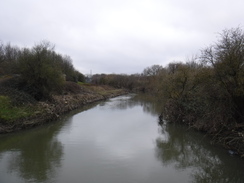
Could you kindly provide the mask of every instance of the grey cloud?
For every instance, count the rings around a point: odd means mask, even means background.
[[[207,0],[203,1],[187,0],[182,1],[176,0],[116,0],[118,1],[110,0],[72,0],[68,1],[64,0],[54,0],[50,1],[46,0],[39,1],[27,0],[2,0],[0,3],[1,8],[0,15],[0,40],[21,46],[31,46],[44,39],[48,40],[56,45],[56,50],[72,57],[74,66],[82,72],[86,74],[93,70],[93,73],[136,73],[141,72],[144,68],[154,64],[160,64],[165,65],[170,62],[176,60],[180,60],[184,61],[187,56],[196,54],[201,49],[211,44],[216,41],[217,33],[226,28],[230,28],[240,26],[242,29],[244,13],[242,9],[244,2],[241,0],[221,0],[213,1]]]

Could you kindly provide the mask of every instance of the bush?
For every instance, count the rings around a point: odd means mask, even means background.
[[[190,63],[190,62],[183,64],[184,63],[171,64],[166,68],[168,72],[166,73],[162,79],[162,96],[166,102],[164,110],[164,118],[171,122],[182,122],[210,133],[218,133],[225,128],[229,128],[237,126],[244,123],[244,42],[244,33],[238,28],[223,31],[220,40],[215,44],[203,50],[200,62]]]
[[[64,77],[54,58],[55,58],[55,53],[52,46],[47,42],[42,42],[41,44],[37,45],[31,49],[24,49],[21,53],[19,63],[19,71],[21,76],[23,80],[26,84],[27,91],[38,100],[45,98],[49,98],[52,92],[59,91],[64,83]]]
[[[224,30],[219,41],[214,45],[207,48],[202,52],[202,61],[212,67],[215,75],[214,78],[219,87],[220,93],[226,98],[228,98],[227,103],[223,103],[223,105],[227,105],[231,107],[231,111],[230,112],[237,123],[244,123],[244,32],[239,28],[235,28],[237,29]]]
[[[74,82],[68,81],[66,81],[64,87],[64,92],[67,93],[71,93],[76,94],[81,93],[82,89],[81,91],[81,86]]]

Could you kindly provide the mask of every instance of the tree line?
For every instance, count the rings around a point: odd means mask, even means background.
[[[239,28],[235,28],[225,30],[219,34],[219,38],[216,43],[202,50],[200,56],[197,56],[185,62],[173,62],[164,67],[159,65],[155,65],[145,68],[142,73],[130,75],[120,74],[109,74],[111,75],[102,74],[93,76],[93,83],[102,84],[108,84],[117,87],[123,87],[131,90],[149,93],[156,95],[163,101],[164,107],[162,115],[168,121],[185,123],[201,130],[207,131],[210,133],[216,133],[227,129],[239,127],[239,131],[235,138],[242,140],[243,135],[240,131],[244,131],[244,41],[244,32]]]
[[[66,55],[62,55],[56,52],[53,45],[47,41],[43,41],[30,48],[20,48],[16,46],[12,46],[10,43],[6,44],[0,43],[0,78],[9,77],[15,77],[14,81],[11,81],[8,85],[12,85],[13,88],[25,91],[38,100],[49,97],[53,92],[60,91],[64,85],[65,81],[71,81],[76,82],[81,81],[82,83],[85,79],[84,75],[75,69],[72,63],[72,59]]]
[[[109,85],[119,88],[125,88],[132,91],[150,93],[158,97],[163,102],[164,106],[163,113],[166,120],[175,122],[179,121],[190,125],[202,130],[206,130],[212,132],[238,124],[243,124],[244,120],[244,32],[239,28],[225,30],[221,33],[217,42],[202,50],[200,55],[185,62],[173,62],[164,67],[159,65],[155,65],[145,68],[142,73],[129,75],[123,74],[96,74],[92,76],[92,84],[98,84]],[[47,41],[43,41],[31,48],[21,48],[7,44],[0,43],[0,79],[7,75],[17,76],[18,81],[10,83],[15,87],[28,93],[38,100],[49,97],[54,92],[62,91],[65,81],[84,81],[84,75],[74,68],[70,56],[64,56],[56,52],[53,45]]]

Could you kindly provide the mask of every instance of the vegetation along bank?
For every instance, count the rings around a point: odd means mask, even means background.
[[[173,62],[164,67],[159,65],[154,65],[147,68],[141,73],[130,75],[118,75],[114,74],[108,75],[102,74],[93,76],[93,82],[97,84],[107,84],[116,87],[122,88],[124,87],[134,91],[139,91],[151,94],[158,97],[158,100],[162,101],[163,106],[161,118],[169,123],[182,123],[188,125],[193,128],[204,132],[212,137],[212,142],[220,144],[229,149],[232,154],[237,154],[244,158],[244,32],[239,28],[234,28],[225,30],[219,34],[219,39],[213,44],[206,48],[201,50],[201,54],[190,59],[184,62]]]
[[[59,115],[80,105],[92,101],[99,100],[110,95],[103,92],[111,92],[113,95],[122,94],[125,89],[136,92],[142,92],[154,95],[161,101],[163,105],[161,119],[170,123],[182,123],[207,134],[212,137],[212,142],[217,143],[230,150],[234,154],[244,157],[244,34],[242,29],[237,28],[223,30],[219,35],[219,39],[213,44],[202,50],[200,55],[195,56],[184,62],[171,62],[167,66],[153,65],[144,69],[142,73],[136,73],[131,75],[121,74],[95,74],[91,79],[92,84],[84,85],[85,78],[83,74],[74,69],[70,57],[61,55],[54,51],[54,47],[47,42],[42,42],[30,49],[26,48],[21,49],[10,45],[0,45],[0,125],[1,123],[0,131],[5,132],[30,126],[54,119]],[[112,88],[102,87],[98,87],[98,93],[95,92],[93,86],[101,86],[108,85],[114,88],[120,89],[115,92]],[[33,123],[33,118],[39,122]],[[47,116],[45,120],[41,120]]]
[[[48,42],[44,41],[30,49],[26,48],[21,49],[10,45],[10,44],[5,45],[3,44],[0,45],[0,133],[6,133],[28,128],[46,123],[57,119],[61,115],[88,103],[106,99],[112,97],[118,96],[126,93],[126,90],[120,89],[116,89],[110,86],[98,86],[85,83],[85,76],[73,68],[71,57],[60,55],[54,51],[54,47]]]

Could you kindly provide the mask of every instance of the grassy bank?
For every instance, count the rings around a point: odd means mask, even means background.
[[[126,93],[126,91],[121,89],[115,89],[111,87],[105,86],[98,86],[87,84],[76,84],[70,82],[66,84],[65,92],[61,94],[57,94],[53,95],[49,100],[42,101],[38,101],[31,103],[27,101],[17,106],[13,99],[14,98],[19,96],[12,97],[14,96],[2,95],[0,95],[0,133],[7,133],[15,131],[29,128],[47,123],[55,120],[63,114],[80,107],[83,105],[97,101],[106,99],[112,97],[118,96]]]
[[[30,106],[21,106],[17,107],[12,105],[11,102],[10,98],[7,96],[0,96],[0,122],[11,123],[16,120],[23,118],[25,118],[29,116],[32,116],[34,112],[34,108]]]

